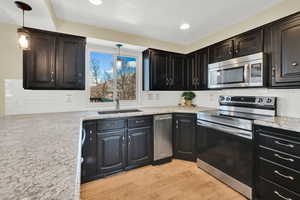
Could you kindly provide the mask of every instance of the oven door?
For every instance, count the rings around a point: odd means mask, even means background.
[[[248,185],[250,188],[252,185],[252,159],[253,155],[252,134],[251,132],[216,124],[214,123],[198,120],[197,123],[197,153],[198,159],[219,170],[242,183]]]

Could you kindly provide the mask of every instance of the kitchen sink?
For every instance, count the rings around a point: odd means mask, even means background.
[[[98,114],[111,114],[126,113],[139,112],[143,112],[141,110],[135,109],[129,109],[127,110],[116,110],[102,111],[98,112]]]

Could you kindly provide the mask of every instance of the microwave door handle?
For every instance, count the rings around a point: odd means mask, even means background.
[[[245,81],[248,85],[251,81],[251,64],[246,64],[245,67],[245,73],[246,71],[245,77],[246,77]]]

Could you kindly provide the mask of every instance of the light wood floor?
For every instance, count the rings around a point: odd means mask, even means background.
[[[195,163],[178,160],[174,160],[170,163],[158,166],[148,166],[130,171],[121,173],[102,179],[91,182],[81,185],[81,200],[247,200],[244,197],[197,167]]]

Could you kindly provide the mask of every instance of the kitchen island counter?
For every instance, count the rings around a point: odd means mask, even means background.
[[[94,111],[55,113],[21,115],[7,116],[0,118],[0,136],[1,134],[0,147],[1,156],[0,163],[0,178],[1,182],[0,193],[1,199],[6,200],[43,200],[47,199],[64,200],[80,200],[80,169],[81,147],[81,129],[82,121],[87,120],[124,117],[129,117],[169,113],[196,113],[200,111],[211,110],[211,108],[201,107],[186,108],[186,107],[171,106],[169,107],[148,107],[138,108],[143,112],[128,113],[106,114],[100,115]]]

